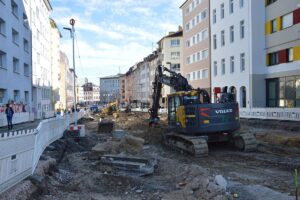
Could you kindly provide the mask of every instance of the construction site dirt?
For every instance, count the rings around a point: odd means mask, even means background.
[[[60,139],[47,148],[40,161],[55,161],[51,168],[44,173],[37,173],[42,179],[33,178],[29,179],[35,189],[20,193],[13,188],[0,196],[2,198],[47,200],[58,199],[89,199],[93,200],[142,199],[149,200],[212,199],[265,200],[284,200],[295,199],[294,171],[300,167],[300,125],[297,123],[254,120],[241,120],[242,130],[254,134],[259,143],[257,152],[240,152],[229,144],[225,143],[209,144],[209,157],[196,158],[190,155],[167,147],[162,144],[162,135],[168,132],[166,117],[162,117],[160,126],[149,128],[148,123],[148,115],[144,113],[121,113],[117,119],[109,118],[114,121],[114,131],[110,133],[98,133],[98,116],[94,114],[93,119],[84,119],[80,122],[86,125],[86,137],[76,142],[72,139]],[[142,175],[120,170],[112,165],[102,165],[101,158],[108,154],[120,157],[125,159],[133,157],[138,159],[155,160],[155,168],[150,174]],[[131,167],[136,164],[130,162]]]

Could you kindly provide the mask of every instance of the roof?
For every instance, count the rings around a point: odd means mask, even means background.
[[[162,38],[160,38],[162,39],[157,42],[159,43],[164,39],[168,38],[177,37],[183,36],[183,30],[180,30],[176,32],[168,35]]]
[[[118,75],[113,75],[104,77],[100,77],[100,79],[110,79],[119,78],[124,74],[116,74]]]
[[[187,0],[178,8],[182,8],[188,1],[189,0]]]
[[[62,37],[62,35],[55,21],[51,18],[49,18],[51,27],[54,29],[57,29],[59,33],[61,39]]]

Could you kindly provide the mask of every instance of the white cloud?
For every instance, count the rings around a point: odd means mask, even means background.
[[[161,38],[168,32],[177,30],[181,20],[180,11],[179,7],[185,0],[151,0],[153,1],[145,0],[66,0],[62,1],[58,0],[52,0],[53,9],[53,13],[52,17],[60,27],[69,26],[69,20],[72,16],[76,21],[75,27],[79,50],[75,49],[76,55],[76,65],[78,68],[79,76],[96,77],[114,74],[119,72],[119,66],[122,72],[126,72],[127,69],[151,53],[157,42]],[[61,46],[63,51],[66,52],[71,62],[72,50],[71,41],[69,37],[63,37]],[[61,30],[62,34],[68,36],[66,32]],[[81,60],[77,59],[80,52]],[[82,64],[80,68],[80,60]]]

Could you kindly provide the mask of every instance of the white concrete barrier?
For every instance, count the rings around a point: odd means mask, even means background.
[[[74,115],[66,115],[66,116],[48,119],[41,121],[37,128],[33,130],[25,130],[13,132],[4,133],[0,134],[0,193],[8,189],[32,174],[34,171],[43,152],[47,146],[58,139],[62,137],[64,132],[70,124],[74,122]],[[84,112],[78,112],[78,119],[82,118],[86,113]]]
[[[243,118],[263,119],[280,120],[296,121],[300,121],[300,108],[241,108],[240,111],[240,117]]]

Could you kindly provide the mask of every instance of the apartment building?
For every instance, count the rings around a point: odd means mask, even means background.
[[[265,76],[266,72],[265,61],[265,45],[264,30],[265,8],[264,1],[229,0],[210,0],[210,7],[211,41],[211,62],[212,66],[211,81],[211,85],[212,89],[218,87],[222,88],[227,86],[229,91],[235,94],[237,100],[241,108],[261,107],[265,107]]]
[[[57,102],[59,101],[59,92],[60,84],[59,80],[60,68],[60,40],[62,36],[55,21],[54,20],[50,18],[51,33],[51,37],[50,44],[51,42],[50,51],[51,72],[52,92],[52,100],[51,98],[53,108],[58,109],[59,106]]]
[[[100,78],[100,98],[102,103],[106,103],[113,102],[119,100],[120,96],[120,78],[122,74],[118,74],[118,75],[109,76]]]
[[[134,66],[130,67],[128,71],[126,72],[125,77],[125,102],[127,103],[131,103],[133,99],[133,71],[134,67],[132,67]]]
[[[126,90],[126,74],[124,74],[120,76],[120,103],[123,104],[126,102],[125,92]]]
[[[4,112],[5,104],[9,102],[18,105],[22,105],[26,104],[26,112],[31,111],[32,102],[31,99],[32,92],[31,83],[31,73],[32,69],[31,54],[32,56],[31,44],[32,28],[28,22],[31,8],[27,1],[5,0],[0,0],[0,108],[0,112]]]
[[[267,0],[265,7],[266,14],[265,25],[266,53],[266,82],[266,107],[287,107],[289,108],[300,107],[300,31],[300,1],[296,0],[291,0],[287,1],[281,0]]]
[[[91,82],[90,81],[89,83],[87,78],[86,81],[81,87],[83,91],[83,97],[80,97],[84,100],[83,101],[77,103],[85,104],[83,105],[89,105],[98,104],[100,100],[100,87],[96,85]]]
[[[182,60],[183,64],[181,68],[181,72],[188,80],[191,85],[195,88],[201,88],[210,91],[210,73],[211,66],[210,59],[210,22],[209,18],[210,12],[210,0],[186,0],[181,6],[183,21],[183,51]]]
[[[33,94],[33,105],[35,116],[35,118],[39,119],[41,118],[53,116],[52,95],[51,65],[51,60],[50,52],[51,42],[50,44],[51,35],[49,19],[49,15],[52,10],[49,0],[35,1],[37,0],[26,1],[30,4],[31,11],[30,18],[30,25],[32,33],[32,82],[33,86],[32,90]]]
[[[169,34],[162,38],[158,43],[158,51],[160,62],[163,66],[171,70],[179,73],[182,65],[182,56],[183,36],[182,38],[183,32],[181,27],[178,28],[180,29],[176,32],[169,32]],[[167,96],[167,95],[173,92],[172,88],[166,85],[165,84],[162,90],[162,100],[164,103]]]
[[[62,109],[65,110],[69,108],[67,105],[67,85],[68,81],[67,78],[69,73],[70,75],[70,71],[68,74],[69,68],[69,61],[67,55],[63,52],[60,51],[60,58],[59,62],[60,70],[58,81],[59,79],[59,100],[56,104],[56,111],[58,108],[58,110]]]
[[[155,74],[156,70],[157,67],[160,62],[159,58],[158,51],[155,51],[147,57],[147,60],[149,64],[149,69],[150,73],[149,78],[150,79],[149,82],[149,100],[151,106],[153,102],[152,100],[153,86],[153,84],[152,84],[155,78]]]

